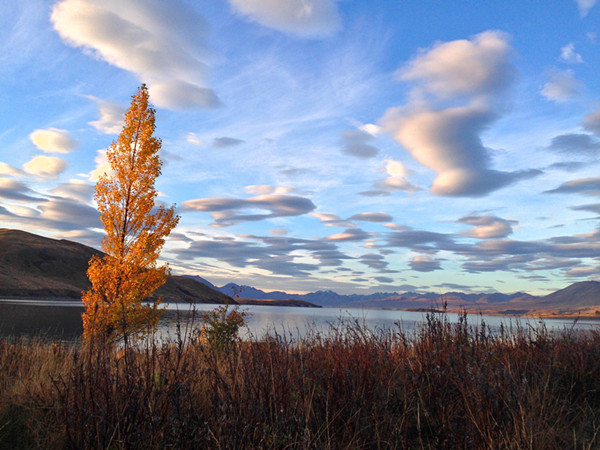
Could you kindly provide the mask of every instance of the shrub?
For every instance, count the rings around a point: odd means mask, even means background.
[[[239,329],[245,325],[245,318],[248,312],[240,311],[239,305],[232,307],[228,304],[218,307],[200,316],[203,324],[199,331],[199,340],[215,348],[220,349],[229,348],[239,340]]]

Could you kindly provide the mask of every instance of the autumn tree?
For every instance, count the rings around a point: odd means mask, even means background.
[[[126,114],[123,129],[117,141],[113,143],[106,152],[111,171],[101,176],[96,186],[95,198],[106,235],[102,242],[103,257],[94,256],[90,261],[87,275],[93,287],[82,295],[86,310],[83,314],[84,335],[86,339],[101,339],[111,341],[133,337],[150,331],[157,326],[161,311],[158,307],[159,301],[151,305],[141,303],[166,281],[169,274],[168,266],[157,266],[157,259],[166,238],[179,221],[179,216],[175,215],[175,207],[155,207],[156,196],[155,181],[161,173],[161,161],[158,156],[162,141],[153,136],[155,129],[155,111],[149,103],[149,94],[146,86],[142,85],[134,96],[130,107]]]

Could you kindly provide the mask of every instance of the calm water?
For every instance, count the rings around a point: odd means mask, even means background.
[[[244,332],[245,336],[263,337],[267,332],[290,335],[294,337],[305,336],[308,330],[326,333],[334,326],[342,321],[355,321],[370,328],[383,329],[400,326],[408,332],[425,321],[425,313],[390,310],[380,310],[329,308],[310,308],[246,305],[241,308],[249,313],[247,320],[248,327]],[[83,309],[81,302],[70,301],[9,300],[0,299],[0,336],[34,336],[41,335],[62,340],[73,340],[81,336],[82,330],[81,315]],[[175,335],[178,322],[184,326],[191,323],[197,325],[198,321],[191,322],[191,318],[196,317],[218,305],[203,304],[195,305],[195,313],[188,304],[169,304],[158,329],[161,335]],[[492,316],[481,316],[473,315],[469,317],[469,324],[476,325],[483,321],[493,329],[499,328],[501,324],[538,327],[542,321],[538,319],[529,319]],[[574,327],[578,329],[600,328],[600,322],[587,319],[577,321],[562,319],[550,319],[543,322],[548,329],[559,330]],[[452,322],[458,321],[458,314],[447,314],[448,319]]]

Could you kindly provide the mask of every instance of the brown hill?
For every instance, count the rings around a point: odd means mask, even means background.
[[[90,285],[86,275],[89,260],[94,255],[103,253],[90,247],[72,241],[51,239],[22,231],[0,228],[0,297],[35,298],[55,298],[76,299],[81,298],[81,292],[88,289]],[[233,302],[229,297],[193,279],[179,276],[171,276],[165,284],[155,292],[166,301],[195,301],[201,303],[218,303]]]
[[[600,282],[596,281],[584,281],[575,283],[565,288],[545,296],[541,300],[541,304],[549,307],[554,306],[567,308],[573,306],[579,307],[583,306],[594,307],[600,307]]]

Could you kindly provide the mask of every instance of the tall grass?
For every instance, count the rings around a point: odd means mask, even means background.
[[[485,325],[471,327],[464,314],[458,324],[449,323],[444,314],[429,314],[426,323],[415,332],[370,330],[356,322],[341,322],[327,334],[313,333],[297,341],[278,334],[222,348],[197,341],[192,333],[182,332],[167,342],[154,340],[126,350],[104,347],[58,346],[48,342],[0,343],[0,448],[415,448],[598,448],[600,441],[600,333],[596,331],[552,333],[543,327],[505,329],[493,334]]]

